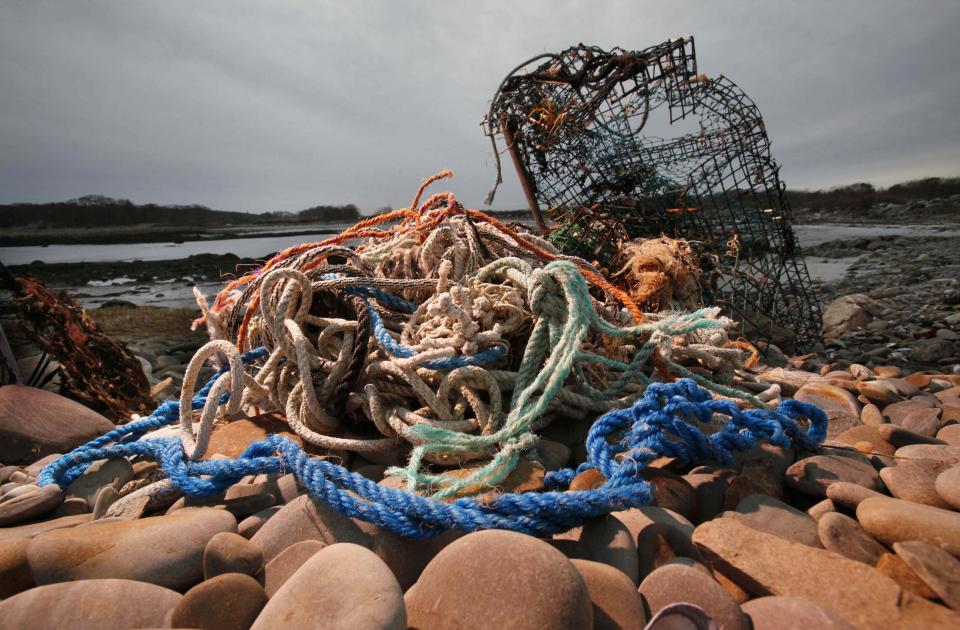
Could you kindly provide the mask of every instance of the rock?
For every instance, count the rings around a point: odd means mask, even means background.
[[[769,461],[761,460],[752,460],[744,463],[740,473],[731,479],[724,495],[724,509],[733,509],[745,498],[751,495],[762,494],[778,499],[783,497],[783,474],[793,460],[782,467]]]
[[[939,430],[940,426],[939,416],[942,411],[936,407],[928,407],[914,410],[909,413],[897,424],[907,430],[928,437],[934,437]]]
[[[173,609],[171,617],[171,628],[189,628],[217,630],[248,630],[269,600],[267,595],[258,582],[248,575],[237,573],[224,573],[208,579],[187,591]]]
[[[95,462],[79,477],[69,484],[65,494],[68,498],[73,497],[82,498],[90,505],[94,505],[98,494],[101,489],[108,486],[118,490],[125,484],[133,478],[133,467],[125,457],[107,460],[102,460]]]
[[[960,510],[960,466],[954,466],[941,473],[936,477],[934,485],[935,490],[940,498],[949,506],[955,510]]]
[[[845,482],[836,482],[827,487],[827,495],[835,504],[852,511],[864,500],[871,497],[888,498],[885,494],[872,490],[868,489],[856,484]]]
[[[806,630],[810,629],[853,630],[853,627],[829,609],[818,605],[807,599],[795,597],[769,596],[754,599],[742,605],[742,612],[749,617],[753,630]]]
[[[302,439],[290,429],[289,425],[279,417],[272,414],[265,414],[250,418],[237,420],[217,426],[211,433],[209,444],[203,459],[209,459],[217,453],[233,459],[237,458],[254,442],[260,441],[272,434],[276,434],[293,441],[302,447],[303,443]]]
[[[648,467],[641,472],[642,478],[651,483],[654,499],[654,504],[659,507],[670,510],[679,514],[691,521],[696,521],[698,517],[699,498],[693,488],[681,476],[666,470]]]
[[[282,506],[272,506],[249,516],[238,523],[238,533],[242,536],[249,539],[260,530],[265,523],[280,510]]]
[[[250,576],[256,576],[264,566],[263,555],[259,548],[252,542],[236,533],[226,531],[215,534],[208,542],[203,553],[203,571],[204,579],[208,580],[215,576],[227,573],[239,573]]]
[[[702,520],[711,519],[724,509],[724,503],[728,482],[723,476],[715,473],[707,474],[688,474],[683,476],[684,480],[693,488],[698,498],[698,514]]]
[[[891,404],[883,407],[882,415],[890,422],[896,424],[900,423],[911,413],[919,409],[930,408],[936,406],[936,401],[929,397],[917,397],[911,399]]]
[[[40,534],[50,531],[72,527],[88,522],[92,519],[90,514],[66,516],[50,520],[40,521],[14,527],[0,527],[0,541],[8,540],[18,538],[32,538]]]
[[[623,572],[636,587],[640,581],[640,571],[638,561],[638,546],[629,529],[613,515],[593,519],[583,526],[555,536],[554,539],[579,541],[587,550],[590,559],[607,564]]]
[[[902,589],[917,596],[927,599],[935,599],[937,595],[929,587],[906,563],[903,559],[893,553],[884,553],[877,563],[876,567],[878,571],[894,580]]]
[[[943,426],[937,433],[936,438],[950,445],[960,446],[960,423]]]
[[[63,502],[63,492],[59,487],[53,484],[41,487],[30,484],[25,484],[0,496],[0,527],[5,527],[45,515],[57,508]]]
[[[895,552],[940,598],[945,604],[954,609],[960,609],[960,562],[953,556],[943,550],[919,541],[895,542],[893,546]]]
[[[898,460],[914,460],[935,468],[943,470],[960,463],[960,447],[950,445],[928,444],[915,444],[902,447],[897,450],[895,455]]]
[[[808,515],[781,501],[762,495],[751,495],[740,502],[735,511],[724,513],[724,517],[735,518],[755,529],[815,547],[821,547],[818,531],[817,522]]]
[[[837,435],[833,438],[835,441],[856,447],[860,450],[875,452],[890,456],[894,454],[896,448],[880,435],[880,426],[868,425],[861,425],[846,430]]]
[[[89,579],[42,586],[28,590],[0,602],[0,623],[5,628],[29,628],[33,630],[58,630],[67,626],[72,630],[101,630],[105,628],[159,628],[164,626],[166,614],[182,599],[180,594],[157,585],[122,579]]]
[[[861,411],[860,420],[863,425],[878,425],[884,423],[885,420],[879,408],[873,404],[866,404]]]
[[[356,524],[371,540],[371,549],[391,570],[400,585],[401,589],[405,591],[415,583],[428,563],[446,546],[464,534],[462,531],[452,530],[428,540],[416,540],[403,537],[388,530],[360,520],[353,520]]]
[[[889,546],[896,542],[920,540],[943,549],[955,555],[960,555],[960,513],[952,511],[890,498],[869,498],[860,503],[857,509],[857,518],[863,528],[878,540]]]
[[[699,526],[694,534],[694,541],[705,555],[713,561],[714,567],[755,596],[772,595],[806,598],[822,608],[829,609],[855,627],[883,628],[946,626],[960,622],[960,617],[943,608],[921,599],[906,597],[897,583],[868,565],[848,559],[831,551],[817,549],[754,530],[732,519],[715,519]]]
[[[536,449],[543,467],[547,471],[554,471],[564,468],[570,460],[571,453],[571,449],[562,443],[544,439],[537,439]]]
[[[663,523],[652,523],[641,531],[637,540],[637,546],[639,561],[639,580],[642,580],[653,571],[678,559],[685,558],[698,563],[702,563],[703,559],[691,539],[691,532]]]
[[[372,544],[368,536],[352,521],[325,504],[312,498],[308,495],[301,495],[283,507],[260,528],[250,539],[262,549],[265,562],[269,562],[288,546],[303,540],[318,540],[328,545],[340,542],[348,542],[370,548]]]
[[[73,516],[83,514],[91,513],[90,507],[84,499],[80,498],[67,498],[55,509],[51,516],[55,518],[66,516]]]
[[[685,533],[688,537],[692,535],[694,528],[690,521],[678,514],[669,510],[655,506],[644,506],[617,512],[613,512],[614,516],[627,527],[633,537],[637,539],[644,529],[655,523],[662,523],[679,529]]]
[[[30,540],[26,538],[15,538],[7,540],[0,541],[0,600],[7,598],[33,587],[34,581],[27,561],[26,550]]]
[[[937,470],[925,460],[901,460],[896,466],[883,468],[880,472],[880,477],[892,495],[896,498],[941,508],[951,509],[951,505],[942,499],[935,489],[935,484],[938,474]]]
[[[884,380],[877,380],[873,381],[862,381],[857,383],[856,387],[860,394],[866,398],[873,404],[882,408],[888,405],[901,400],[901,395],[897,388],[892,384]]]
[[[810,517],[816,521],[818,521],[826,514],[836,512],[836,506],[831,499],[827,498],[819,502],[808,508],[806,512]]]
[[[266,565],[263,570],[262,579],[267,596],[272,597],[287,580],[311,557],[316,553],[327,546],[324,542],[313,540],[306,540],[294,544],[285,549]]]
[[[821,380],[819,376],[806,371],[786,368],[772,368],[756,375],[759,381],[778,384],[781,388],[781,392],[786,396],[794,396],[798,390],[809,382]]]
[[[860,425],[861,404],[852,393],[839,387],[823,382],[815,382],[806,385],[797,392],[793,399],[817,405],[825,412],[829,420],[828,429],[828,437],[833,437],[850,428]]]
[[[437,555],[405,597],[410,627],[437,630],[463,627],[468,620],[475,628],[591,628],[593,623],[592,605],[588,589],[576,568],[561,552],[541,540],[510,531],[488,530],[469,534],[455,541]]]
[[[99,491],[93,504],[92,517],[94,521],[104,517],[110,507],[120,498],[118,490],[110,486],[103,488]]]
[[[817,455],[797,461],[786,471],[785,480],[788,486],[802,493],[825,498],[827,486],[840,481],[854,483],[873,490],[882,489],[878,473],[870,464],[847,456],[829,455]]]
[[[878,560],[888,550],[865,532],[857,521],[845,515],[835,512],[824,515],[818,523],[818,532],[820,541],[825,548],[838,553],[848,558],[874,566]]]
[[[623,573],[606,564],[584,560],[573,560],[572,563],[580,574],[587,588],[593,607],[593,629],[614,630],[643,627],[647,621],[642,600],[637,590],[637,586]]]
[[[101,520],[79,527],[48,532],[34,538],[28,549],[28,559],[36,581],[40,585],[65,581],[104,578],[132,579],[180,590],[199,581],[203,575],[202,557],[205,546],[214,535],[223,531],[235,531],[236,521],[230,513],[222,510],[200,508],[183,510],[173,515],[146,518],[139,520]]]
[[[640,594],[644,599],[651,615],[655,615],[667,605],[678,602],[686,602],[701,607],[721,629],[748,629],[747,621],[733,597],[713,579],[693,569],[679,565],[668,565],[657,569],[644,579],[639,588]]]
[[[349,543],[334,543],[315,553],[289,578],[271,598],[253,625],[251,630],[262,630],[278,628],[385,629],[406,630],[407,616],[404,605],[404,595],[389,568],[368,548]],[[411,626],[418,626],[411,616]],[[473,593],[481,598],[483,593]]]
[[[844,333],[862,329],[873,319],[868,309],[876,309],[876,302],[864,294],[849,294],[836,299],[828,305],[823,314],[823,327],[824,335],[827,339],[838,337]]]
[[[51,392],[21,385],[7,385],[0,388],[0,462],[7,464],[26,464],[52,453],[65,453],[113,429],[113,423],[99,414],[76,402]]]
[[[917,362],[930,364],[935,363],[942,359],[956,355],[956,345],[952,342],[945,339],[935,337],[930,339],[923,339],[914,343],[911,347],[911,359]]]
[[[941,442],[935,438],[925,436],[892,424],[885,424],[877,427],[878,435],[895,449],[914,444],[941,444]]]

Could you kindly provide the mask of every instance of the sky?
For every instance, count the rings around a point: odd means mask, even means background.
[[[422,179],[446,167],[456,178],[436,189],[452,190],[464,205],[480,208],[494,178],[494,154],[479,124],[502,77],[522,60],[580,43],[639,50],[677,36],[695,35],[699,70],[709,76],[724,75],[736,82],[760,107],[783,179],[791,189],[820,189],[864,180],[882,186],[917,177],[960,175],[960,5],[957,0],[649,1],[549,1],[497,2],[356,0],[337,2],[277,0],[183,1],[0,0],[0,203],[57,201],[94,193],[130,199],[137,203],[200,204],[229,211],[294,211],[320,204],[355,204],[364,211],[405,206]],[[495,209],[524,207],[523,196],[512,170],[505,170]]]

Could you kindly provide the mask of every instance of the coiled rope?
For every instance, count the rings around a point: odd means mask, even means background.
[[[784,401],[775,409],[741,409],[730,401],[716,400],[689,378],[672,383],[653,383],[632,407],[603,414],[591,427],[587,440],[588,459],[577,468],[558,471],[547,476],[549,491],[505,494],[481,501],[467,497],[448,503],[380,485],[329,461],[309,457],[294,443],[276,435],[250,445],[238,459],[201,461],[189,460],[182,441],[174,438],[138,439],[149,431],[177,421],[180,406],[172,401],[159,406],[150,416],[129,423],[55,460],[44,468],[39,479],[40,485],[57,484],[64,488],[96,460],[144,455],[158,461],[172,485],[185,494],[203,496],[218,494],[247,475],[291,472],[311,496],[349,517],[358,518],[408,537],[429,538],[447,530],[509,529],[537,536],[547,536],[581,525],[590,518],[650,503],[653,497],[651,485],[639,476],[650,461],[662,456],[678,457],[693,464],[708,459],[727,464],[735,451],[745,451],[764,440],[777,445],[814,449],[826,438],[827,416],[815,406],[797,401]],[[226,366],[190,400],[189,409],[203,409],[209,399],[228,404],[231,394],[216,387],[236,365]],[[606,479],[601,486],[591,490],[561,491],[578,472],[596,468]],[[729,418],[720,431],[707,436],[693,423],[709,421],[715,413]],[[239,357],[241,364],[264,358],[267,350],[259,349]]]

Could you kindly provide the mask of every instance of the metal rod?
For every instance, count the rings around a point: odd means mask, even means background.
[[[522,187],[532,215],[541,233],[545,235],[549,231],[543,219],[541,211],[530,176],[525,167],[515,143],[515,124],[504,115],[501,119],[501,128],[513,163]]]

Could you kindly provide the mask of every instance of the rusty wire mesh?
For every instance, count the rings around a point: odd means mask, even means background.
[[[540,55],[515,68],[501,83],[484,123],[492,141],[503,135],[535,217],[544,206],[553,224],[549,238],[562,249],[611,270],[623,264],[621,247],[626,239],[665,236],[693,241],[701,260],[701,294],[703,303],[720,305],[743,326],[743,335],[754,342],[773,342],[791,353],[809,350],[820,338],[821,315],[791,223],[789,210],[760,111],[741,89],[725,77],[708,78],[698,74],[693,37],[672,40],[637,52],[615,49],[611,51],[580,45],[556,54]],[[673,137],[663,138],[651,134],[657,123]]]

